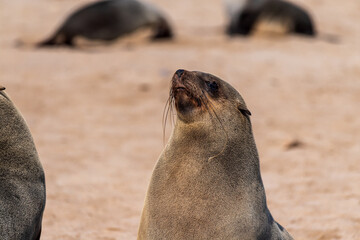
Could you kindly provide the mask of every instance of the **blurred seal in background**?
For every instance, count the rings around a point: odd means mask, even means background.
[[[287,231],[274,220],[267,206],[265,192],[260,172],[259,159],[250,121],[250,112],[240,94],[230,85],[217,77],[207,73],[179,70],[174,74],[170,95],[170,107],[173,102],[177,112],[177,117],[174,130],[154,169],[146,197],[141,219],[138,235],[138,239],[238,239],[289,240],[293,239]]]
[[[46,197],[45,192],[45,179],[43,170],[31,135],[26,123],[19,112],[4,91],[5,88],[0,86],[0,183],[0,239],[5,240],[35,240],[40,239],[42,220]]]
[[[256,26],[260,23],[264,22],[268,22],[279,25],[286,32],[305,35],[306,36],[316,36],[316,30],[312,19],[307,11],[293,3],[281,0],[224,0],[225,5],[229,21],[227,28],[227,33],[230,35],[241,35],[245,36],[251,34]]]
[[[73,46],[75,37],[83,37],[90,40],[96,40],[111,41],[144,27],[149,27],[153,29],[152,39],[167,39],[172,38],[173,33],[169,23],[161,11],[149,3],[143,2],[136,0],[106,0],[89,4],[79,9],[70,15],[59,28],[50,38],[43,41],[38,44],[39,47],[62,45]]]

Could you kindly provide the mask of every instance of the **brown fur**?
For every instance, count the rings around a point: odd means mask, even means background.
[[[226,82],[210,74],[178,70],[172,80],[171,98],[177,111],[177,117],[175,128],[169,141],[159,159],[154,170],[148,190],[139,228],[138,239],[278,239],[292,239],[290,235],[278,224],[274,221],[267,207],[265,193],[260,173],[259,160],[250,122],[250,112],[240,94]]]
[[[45,181],[44,174],[32,137],[24,119],[3,90],[4,88],[0,86],[0,179],[1,183],[0,188],[0,232],[2,240],[33,240],[40,239],[42,219],[45,203]]]

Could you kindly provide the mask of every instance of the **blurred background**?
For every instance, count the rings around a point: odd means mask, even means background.
[[[46,174],[47,202],[43,222],[42,239],[91,240],[136,239],[138,225],[146,191],[153,167],[164,146],[162,116],[167,99],[172,75],[179,68],[202,71],[214,74],[227,81],[242,94],[252,114],[253,129],[260,156],[261,169],[269,207],[275,219],[280,223],[297,239],[335,240],[360,239],[360,121],[359,114],[360,92],[360,0],[291,0],[309,11],[313,17],[320,37],[315,38],[260,32],[246,38],[226,36],[224,32],[227,20],[222,0],[148,0],[164,11],[173,26],[175,37],[172,41],[149,42],[146,31],[140,31],[107,45],[84,41],[79,48],[34,48],[34,44],[51,35],[70,13],[91,0],[0,0],[0,84],[7,88],[7,92],[23,114],[31,130]],[[335,35],[339,40],[333,44],[320,36],[328,34]],[[170,123],[165,135],[172,133]]]

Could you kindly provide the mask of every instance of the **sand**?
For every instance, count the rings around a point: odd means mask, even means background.
[[[259,34],[250,38],[228,38],[223,33],[226,20],[221,1],[199,0],[152,0],[170,16],[177,35],[176,41],[151,43],[143,34],[136,34],[110,45],[85,43],[78,49],[34,49],[33,44],[50,35],[69,12],[88,1],[54,0],[0,0],[0,84],[7,87],[7,92],[22,112],[31,130],[46,173],[47,203],[44,215],[42,239],[81,240],[135,239],[144,198],[153,167],[164,146],[162,127],[162,115],[168,95],[171,76],[179,68],[209,72],[229,81],[243,96],[252,114],[252,123],[260,157],[262,174],[270,210],[275,218],[297,239],[331,240],[336,239],[360,239],[360,121],[359,117],[360,87],[360,2],[356,0],[293,0],[311,9],[321,36],[317,40],[293,36]],[[339,37],[339,42],[335,44],[326,40],[327,33]],[[172,128],[167,128],[168,137]]]

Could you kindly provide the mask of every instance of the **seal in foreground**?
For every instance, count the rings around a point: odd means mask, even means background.
[[[24,120],[9,98],[4,92],[4,88],[0,86],[0,182],[0,239],[5,240],[35,240],[40,239],[43,212],[45,205],[45,179],[43,169],[39,160],[31,134]]]
[[[174,102],[177,113],[177,118],[173,132],[154,169],[144,205],[137,239],[228,239],[254,240],[265,239],[284,240],[293,239],[286,230],[275,221],[267,207],[266,198],[259,167],[259,159],[252,131],[250,119],[251,114],[241,96],[234,88],[224,81],[210,74],[183,70],[178,70],[173,76],[169,102]]]
[[[279,0],[224,0],[228,15],[230,20],[228,25],[227,32],[230,35],[235,35],[237,34],[245,36],[251,34],[255,26],[262,21],[275,22],[283,27],[287,32],[305,35],[308,36],[316,36],[316,30],[312,18],[306,10],[295,4],[287,1]]]
[[[142,2],[137,0],[106,0],[89,4],[79,9],[70,15],[55,33],[48,39],[38,44],[39,47],[47,46],[62,45],[73,46],[75,37],[83,37],[92,40],[97,40],[110,41],[129,33],[133,32],[143,27],[151,27],[154,32],[152,39],[162,39],[171,38],[173,34],[170,25],[162,13],[154,6],[149,3]]]

